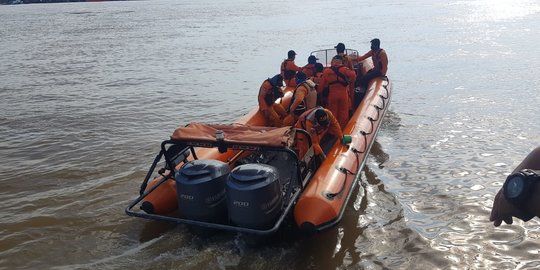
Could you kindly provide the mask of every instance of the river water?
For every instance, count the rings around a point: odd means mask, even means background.
[[[537,219],[494,228],[488,220],[492,202],[505,177],[540,141],[540,3],[533,0],[486,0],[334,1],[167,0],[152,1],[47,4],[0,6],[0,197],[4,205],[0,211],[0,269],[537,269],[540,265],[540,224]],[[340,225],[314,236],[277,237],[264,245],[250,245],[242,235],[225,233],[203,238],[184,227],[125,216],[124,207],[138,195],[138,188],[160,144],[176,127],[194,121],[223,124],[239,117],[255,106],[259,83],[276,73],[289,48],[298,52],[296,64],[303,65],[312,50],[332,47],[340,41],[364,53],[373,37],[379,37],[390,58],[388,75],[394,85],[394,97],[361,178],[366,191],[355,191]]]

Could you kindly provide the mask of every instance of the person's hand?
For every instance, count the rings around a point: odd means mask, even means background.
[[[495,197],[490,217],[490,221],[494,221],[493,225],[497,227],[501,225],[503,221],[508,224],[513,224],[513,216],[522,219],[523,221],[527,221],[536,216],[540,217],[540,185],[536,185],[531,197],[526,205],[527,209],[525,213],[512,205],[504,196],[502,189],[499,190]],[[529,153],[525,159],[514,169],[513,174],[523,169],[540,169],[540,146]]]
[[[490,221],[493,221],[494,226],[497,227],[501,225],[503,221],[507,224],[513,224],[513,217],[519,218],[525,221],[529,220],[530,218],[525,217],[524,213],[518,209],[505,198],[502,192],[501,188],[496,195],[494,200],[492,209],[490,217]]]
[[[496,227],[500,226],[503,221],[508,224],[514,223],[512,217],[514,212],[519,211],[509,202],[508,202],[502,193],[502,189],[500,189],[496,195],[494,200],[492,209],[490,217],[490,221],[493,221],[494,226]]]

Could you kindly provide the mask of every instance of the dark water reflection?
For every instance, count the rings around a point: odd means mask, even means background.
[[[437,2],[420,0],[404,2],[380,1],[376,3],[311,1],[298,2],[202,1],[144,1],[2,6],[0,12],[0,179],[2,203],[0,227],[0,269],[435,269],[537,269],[540,237],[538,220],[495,228],[487,221],[492,201],[504,178],[540,140],[540,90],[540,47],[531,45],[540,43],[540,5],[533,1],[463,1]],[[139,186],[160,144],[176,127],[194,121],[221,123],[240,117],[256,105],[255,95],[262,80],[278,72],[279,63],[290,48],[298,52],[297,63],[303,65],[310,51],[334,46],[338,41],[363,52],[372,37],[379,37],[390,56],[390,77],[395,85],[392,103],[362,174],[361,187],[354,191],[342,221],[335,228],[309,238],[288,229],[258,245],[243,235],[222,233],[204,237],[192,232],[189,228],[127,217],[122,210],[138,193]]]

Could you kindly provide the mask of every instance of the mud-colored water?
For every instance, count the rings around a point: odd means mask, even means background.
[[[488,221],[492,200],[507,174],[540,142],[540,5],[535,1],[385,1],[144,1],[0,6],[0,197],[4,205],[0,211],[0,269],[534,269],[539,267],[540,236],[538,219],[495,228]],[[250,246],[241,235],[223,233],[203,239],[184,227],[125,216],[124,207],[138,195],[138,188],[160,144],[178,126],[194,121],[221,123],[237,118],[255,106],[259,83],[278,72],[280,63],[290,49],[297,51],[297,64],[304,65],[311,50],[333,47],[339,41],[362,52],[368,50],[370,38],[379,37],[390,58],[389,75],[394,85],[393,101],[361,177],[366,190],[356,190],[341,223],[329,231],[307,238],[293,235],[278,235],[266,245]]]

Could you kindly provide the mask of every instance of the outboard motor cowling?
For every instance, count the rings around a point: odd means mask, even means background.
[[[176,173],[175,177],[176,183],[178,204],[180,213],[189,219],[210,222],[216,222],[225,221],[227,216],[226,191],[226,180],[230,171],[228,165],[223,162],[215,160],[195,160],[187,163]]]
[[[276,168],[272,166],[264,164],[247,164],[239,166],[232,170],[227,180],[227,202],[229,215],[229,219],[236,225],[248,228],[261,229],[266,229],[271,228],[279,217],[282,210],[282,201],[281,186],[279,180],[279,174]]]

